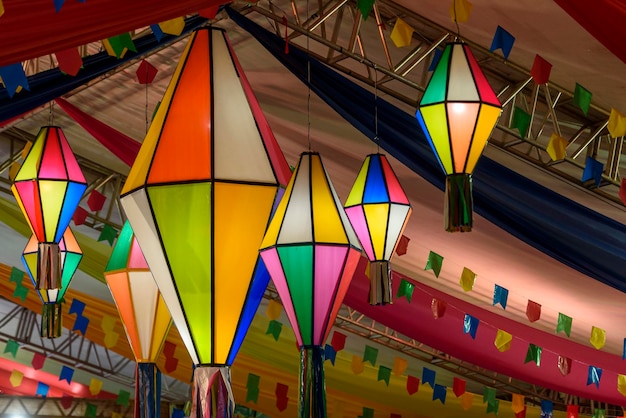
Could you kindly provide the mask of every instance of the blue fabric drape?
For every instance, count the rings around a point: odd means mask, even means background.
[[[582,273],[622,291],[626,291],[626,226],[587,208],[534,182],[490,159],[482,156],[473,175],[475,211],[488,220],[521,240]],[[296,48],[291,48],[288,55],[284,53],[284,40],[231,9],[227,8],[230,18],[252,35],[287,68],[303,82],[307,84],[307,60],[310,60],[310,86],[313,91],[351,124],[369,138],[374,138],[375,128],[372,113],[374,106],[374,95]],[[378,98],[378,134],[381,147],[416,173],[443,191],[445,177],[415,117]]]
[[[177,37],[169,35],[163,36],[160,43],[153,34],[148,34],[134,41],[137,52],[128,51],[122,59],[109,56],[106,51],[83,58],[83,66],[76,76],[71,76],[63,73],[57,68],[42,72],[32,76],[28,77],[30,91],[22,91],[10,99],[6,88],[0,89],[0,122],[6,121],[35,109],[79,87],[129,61],[142,56],[159,47],[161,43],[167,42]],[[185,28],[181,36],[183,36],[206,22],[206,18],[194,17],[186,20]]]

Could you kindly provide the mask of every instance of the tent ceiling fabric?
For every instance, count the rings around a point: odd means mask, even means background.
[[[0,17],[0,46],[0,67],[35,58],[106,38],[188,14],[195,13],[202,9],[222,4],[224,0],[185,0],[167,1],[133,0],[66,1],[59,12],[55,12],[54,0],[35,0],[31,1],[13,0],[3,0],[5,14]]]
[[[601,350],[617,359],[623,351],[623,319],[626,315],[624,294],[578,273],[523,243],[478,216],[473,233],[461,235],[443,232],[443,194],[437,189],[393,159],[392,164],[415,209],[405,233],[411,240],[407,255],[391,259],[395,269],[416,280],[498,315],[554,335],[557,315],[562,312],[574,318],[571,338],[561,334],[551,337],[589,348],[589,332],[594,325],[607,331],[607,346]],[[212,4],[206,0],[154,1],[88,0],[84,3],[68,0],[59,13],[55,13],[52,0],[4,0],[5,15],[0,17],[2,46],[0,65],[8,64],[110,36],[198,10]],[[623,72],[623,63],[589,40],[552,1],[537,7],[537,2],[497,2],[493,0],[476,0],[472,20],[462,25],[463,34],[487,47],[499,20],[518,37],[519,55],[511,55],[529,67],[535,52],[540,52],[552,61],[560,84],[572,83],[578,77],[599,96],[598,100],[617,106],[626,101],[620,94],[624,85],[612,86]],[[307,92],[300,82],[281,66],[253,39],[229,21],[219,24],[227,28],[235,50],[289,163],[294,164],[306,146]],[[375,151],[375,146],[316,97],[312,97],[310,114],[313,147],[321,153],[340,198],[345,199],[365,155]],[[134,81],[135,65],[74,95],[68,100],[100,120],[140,141],[145,131],[144,114],[146,90]],[[578,189],[563,184],[519,161],[496,150],[487,149],[489,156],[531,176],[552,183],[552,187],[599,211],[608,212],[619,222],[626,223],[625,210],[607,204]],[[57,118],[77,153],[123,173],[129,169],[60,112]],[[149,59],[160,68],[156,82],[148,88],[150,112],[163,93],[183,44],[179,43]],[[402,4],[450,27],[447,2],[398,0]],[[444,267],[439,278],[423,270],[430,250],[444,255]],[[479,274],[473,292],[464,292],[459,285],[459,277],[464,266]],[[33,135],[49,118],[42,112],[15,125]],[[529,325],[525,316],[526,302],[530,299],[543,305],[542,320]],[[509,301],[507,310],[492,305],[494,283],[509,289]],[[571,63],[577,44],[594,45],[595,62],[603,63],[598,68],[590,56],[585,55],[583,63]],[[566,45],[559,44],[549,35],[560,24],[568,28],[558,39],[569,36],[577,40],[586,37],[584,42],[573,41]],[[616,70],[599,80],[592,79],[607,68]],[[605,10],[594,4],[597,14]],[[19,255],[22,248],[11,248]],[[617,33],[622,26],[610,28]],[[562,0],[558,4],[577,2]]]

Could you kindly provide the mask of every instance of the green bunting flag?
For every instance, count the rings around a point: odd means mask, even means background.
[[[414,288],[414,284],[411,283],[405,279],[402,279],[400,283],[396,297],[397,298],[406,297],[407,301],[410,303],[412,299]]]
[[[387,367],[381,365],[379,368],[377,381],[381,381],[381,380],[385,382],[388,387],[389,383],[391,374],[391,369]]]
[[[425,271],[432,270],[437,278],[439,277],[441,271],[443,260],[442,256],[430,250],[426,266],[425,267]]]
[[[130,33],[126,32],[109,38],[107,40],[115,57],[120,58],[124,56],[127,51],[138,52],[131,37]]]
[[[363,411],[362,415],[359,416],[359,418],[374,418],[374,410],[370,408],[363,407]]]
[[[120,390],[118,394],[118,396],[115,403],[117,405],[128,406],[129,404],[130,394],[129,392],[124,390]]]
[[[9,339],[6,344],[5,346],[4,353],[8,353],[11,354],[13,358],[15,358],[17,354],[17,350],[19,349],[19,343],[11,339]]]
[[[499,412],[499,400],[495,399],[493,403],[489,403],[487,404],[486,413],[488,414],[493,412],[495,416],[496,415],[497,416]]]
[[[542,348],[533,344],[529,344],[528,350],[526,356],[524,364],[525,363],[529,363],[527,362],[533,361],[539,368],[540,364]]]
[[[591,103],[592,97],[592,93],[580,84],[576,83],[573,100],[573,103],[579,107],[583,111],[584,115],[587,115]]]
[[[86,404],[85,415],[83,416],[88,417],[93,417],[95,418],[97,413],[97,405],[96,405],[88,403]]]
[[[278,340],[282,331],[282,326],[284,325],[280,322],[275,320],[271,320],[268,325],[267,332],[266,330],[266,335],[268,334],[272,335],[275,341],[279,341]]]
[[[24,303],[26,299],[29,291],[29,289],[28,288],[24,286],[20,283],[16,283],[16,286],[13,295],[13,297],[20,298]]]
[[[495,388],[493,388],[485,386],[484,389],[483,399],[483,403],[494,404],[496,400],[496,392]]]
[[[370,346],[366,344],[363,358],[363,362],[370,362],[371,366],[376,366],[377,359],[378,353],[378,349]]]
[[[105,224],[102,229],[100,234],[98,238],[98,242],[105,241],[105,240],[112,246],[117,236],[118,231],[114,228],[111,226],[107,224]]]
[[[246,402],[252,402],[257,403],[259,394],[259,390],[260,376],[250,373],[248,375],[246,387],[247,389]]]
[[[373,7],[375,0],[357,0],[357,7],[361,13],[363,20],[367,20],[368,17]]]
[[[519,107],[515,107],[510,127],[512,129],[518,129],[520,134],[521,138],[526,138],[527,133],[530,126],[531,119],[531,115]]]
[[[563,331],[569,338],[570,336],[572,324],[572,318],[568,316],[561,313],[559,313],[557,325],[556,329],[556,333]]]
[[[605,413],[605,409],[603,409],[595,408],[593,414],[592,418],[604,418],[606,417]]]
[[[10,275],[9,281],[17,284],[21,284],[25,274],[25,272],[15,267],[12,267]]]

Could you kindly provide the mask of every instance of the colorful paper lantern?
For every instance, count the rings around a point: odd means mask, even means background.
[[[344,206],[348,217],[370,262],[370,304],[375,305],[392,303],[391,274],[389,261],[399,241],[412,210],[410,203],[385,155],[377,153],[366,157]]]
[[[501,104],[480,68],[468,45],[458,42],[447,44],[422,97],[416,116],[443,170],[446,174],[445,229],[450,232],[459,231],[464,232],[471,231],[473,223],[472,173],[480,156],[501,113]]]
[[[202,28],[192,35],[152,123],[123,189],[121,201],[158,286],[194,364],[194,390],[192,409],[202,417],[215,416],[220,409],[222,416],[233,416],[233,405],[229,369],[263,294],[257,280],[268,280],[261,274],[253,277],[253,273],[260,271],[258,249],[263,238],[280,184],[286,184],[291,173],[264,117],[223,31],[217,28]]]
[[[39,282],[38,273],[38,259],[40,255],[40,244],[34,235],[31,236],[23,252],[22,261],[43,303],[42,316],[40,331],[42,338],[56,338],[61,336],[62,326],[62,306],[61,302],[66,292],[83,256],[82,252],[71,229],[68,227],[59,243],[59,259],[56,263],[60,266],[60,282],[48,284],[47,286],[38,288],[37,283]]]
[[[171,317],[133,232],[128,220],[124,225],[114,247],[104,272],[104,276],[115,302],[137,364],[136,395],[136,412],[135,417],[148,418],[160,416],[160,372],[156,366],[156,362],[161,352],[172,322]]]
[[[319,154],[315,152],[305,152],[301,156],[297,166],[265,235],[260,252],[279,294],[301,350],[299,417],[326,418],[325,391],[323,368],[324,356],[324,345],[350,283],[361,254],[357,237],[335,192],[329,177],[324,168]]]
[[[84,176],[61,128],[53,126],[44,126],[40,131],[14,179],[12,190],[18,204],[39,244],[39,259],[37,268],[35,288],[44,290],[56,285],[60,272],[58,244],[67,228],[87,186]]]

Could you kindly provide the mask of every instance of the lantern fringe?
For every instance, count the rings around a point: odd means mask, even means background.
[[[314,346],[310,347],[301,347],[300,366],[299,408],[299,418],[327,418],[325,384],[323,364],[324,366],[324,348],[319,346]]]
[[[156,364],[152,363],[141,363],[137,363],[136,374],[135,397],[135,418],[147,418],[160,417],[161,387],[161,373]]]
[[[472,230],[473,222],[473,207],[472,184],[472,179],[470,174],[453,174],[446,177],[445,200],[445,230],[449,232],[468,232]]]
[[[235,403],[231,383],[230,368],[226,366],[197,366],[194,370],[194,380],[191,411],[190,418],[233,418]]]
[[[60,248],[58,243],[42,243],[40,242],[38,247],[37,280],[35,284],[35,289],[40,290],[57,289],[61,288],[61,284],[60,280],[61,276],[61,263]]]
[[[60,337],[62,333],[62,305],[59,303],[44,303],[42,307],[42,315],[40,327],[40,333],[41,337],[51,339]]]
[[[380,305],[391,304],[393,303],[392,294],[391,269],[389,261],[384,260],[380,261],[374,261],[370,262],[369,270],[370,286],[370,291],[369,293],[371,305]]]

